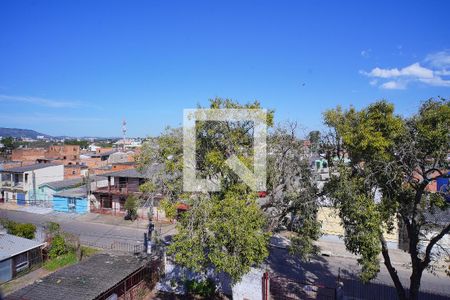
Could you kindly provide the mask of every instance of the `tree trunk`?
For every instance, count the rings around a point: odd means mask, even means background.
[[[419,298],[419,294],[421,278],[423,273],[423,269],[419,266],[419,267],[414,268],[412,274],[410,278],[410,286],[409,299],[412,300],[416,300]]]
[[[381,234],[380,240],[382,247],[382,254],[384,259],[384,263],[394,283],[397,293],[399,300],[407,300],[406,293],[402,284],[399,278],[396,270],[393,266],[390,259],[389,253],[386,242],[383,236]]]

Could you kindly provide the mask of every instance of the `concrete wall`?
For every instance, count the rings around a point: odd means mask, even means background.
[[[232,288],[232,300],[261,300],[263,293],[263,283],[262,285],[263,273],[263,269],[251,268],[250,272],[246,274],[242,277],[241,281],[235,284]]]
[[[320,207],[318,213],[318,218],[322,223],[322,232],[326,235],[330,235],[339,236],[344,235],[344,229],[340,223],[341,221],[337,210],[332,207]],[[385,233],[385,237],[388,242],[394,243],[398,243],[398,228],[396,223],[396,225],[392,233]]]
[[[33,171],[35,175],[35,179],[36,191],[38,194],[38,187],[45,183],[63,180],[64,178],[64,165],[58,165],[54,166],[51,166],[24,173],[24,178],[26,173],[29,176],[27,181],[24,180],[24,191],[27,191],[26,200],[34,199],[33,196]]]

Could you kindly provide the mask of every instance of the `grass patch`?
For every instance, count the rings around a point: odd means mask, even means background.
[[[94,248],[86,246],[81,246],[82,256],[85,257],[89,257],[95,254],[101,250]]]
[[[47,270],[50,271],[54,271],[60,268],[71,265],[77,263],[77,258],[75,253],[71,252],[68,253],[60,256],[59,256],[53,259],[51,259],[45,262],[43,267]]]

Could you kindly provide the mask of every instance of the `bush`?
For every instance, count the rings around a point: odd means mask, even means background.
[[[174,220],[177,215],[177,213],[176,204],[172,203],[168,200],[167,199],[163,199],[160,203],[160,207],[164,210],[166,217],[170,220]]]
[[[58,234],[53,237],[49,251],[49,257],[52,259],[57,257],[68,253],[69,252],[69,248],[65,240],[64,236],[60,235],[62,234]]]
[[[58,234],[60,231],[60,224],[55,222],[50,222],[52,221],[48,222],[47,223],[45,227],[48,233],[53,236],[54,235]]]
[[[200,281],[191,280],[187,280],[185,284],[188,293],[204,297],[210,297],[214,295],[216,290],[216,286],[213,280],[209,279]]]
[[[127,215],[128,219],[135,220],[137,216],[138,198],[134,196],[129,196],[126,200],[124,207],[127,211]]]
[[[29,239],[34,239],[36,230],[36,226],[34,224],[28,223],[18,223],[10,220],[4,219],[3,218],[0,222],[5,228],[9,234],[15,235],[21,237]]]

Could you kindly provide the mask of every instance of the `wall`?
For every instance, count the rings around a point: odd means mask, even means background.
[[[263,276],[263,272],[261,269],[251,268],[250,272],[246,274],[242,277],[241,281],[235,284],[232,288],[232,299],[237,300],[258,300],[262,299],[263,287],[262,280]]]
[[[33,199],[33,171],[35,175],[36,187],[36,191],[38,194],[38,187],[44,183],[59,181],[64,179],[64,165],[57,165],[55,166],[51,166],[24,173],[24,174],[28,174],[28,179],[26,183],[24,179],[24,191],[28,191],[26,200]]]
[[[55,196],[53,198],[53,210],[63,212],[69,212],[69,197]],[[75,211],[73,211],[73,212],[81,214],[89,212],[89,207],[87,197],[74,197],[74,198],[76,202]]]
[[[35,161],[35,160],[40,158],[44,158],[46,150],[42,148],[26,148],[24,149],[16,149],[12,150],[11,160],[16,161]]]
[[[337,236],[344,235],[344,229],[340,223],[341,221],[337,210],[332,207],[320,207],[318,213],[318,218],[322,223],[322,232],[326,235],[332,235]],[[395,223],[395,227],[392,233],[385,233],[385,237],[387,241],[394,244],[398,243],[398,228]]]

